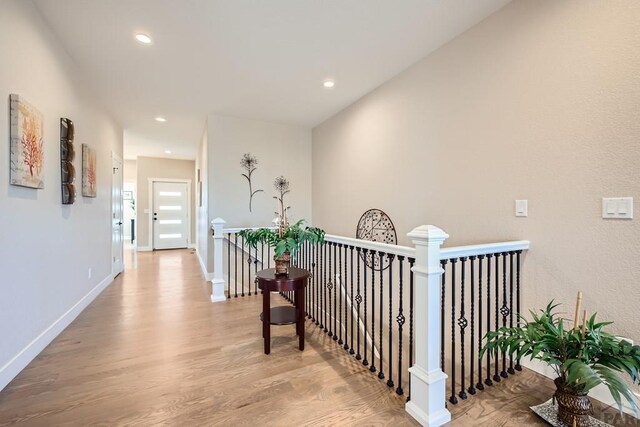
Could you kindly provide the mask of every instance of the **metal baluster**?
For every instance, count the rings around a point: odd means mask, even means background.
[[[383,353],[384,355],[383,346],[383,311],[384,307],[383,300],[384,300],[383,295],[384,285],[383,280],[384,276],[383,273],[384,253],[380,252],[379,251],[380,270],[380,291],[379,314],[379,369],[378,378],[383,380],[385,376],[383,372]]]
[[[399,302],[398,315],[396,318],[399,330],[398,337],[398,381],[396,391],[397,395],[402,395],[404,393],[402,387],[402,374],[403,370],[402,361],[402,351],[403,347],[402,342],[403,330],[403,326],[405,322],[405,318],[403,312],[403,268],[404,256],[398,255],[399,273]]]
[[[413,325],[414,297],[414,276],[412,268],[413,268],[415,262],[415,258],[408,258],[409,265],[410,293],[409,316],[409,366],[412,367],[413,365],[413,333],[414,329]],[[411,389],[411,376],[409,376],[409,394],[407,397],[407,401],[411,400],[410,399]]]
[[[245,296],[244,289],[245,284],[244,277],[244,258],[245,250],[244,252],[245,244],[245,239],[246,238],[242,237],[241,260],[241,275],[242,281],[241,283],[242,287],[242,291],[241,296],[243,297]]]
[[[264,243],[261,243],[261,268],[263,269],[265,268],[264,257]],[[264,290],[261,290],[261,294],[264,294]]]
[[[475,371],[474,370],[476,361],[475,358],[475,262],[476,256],[470,256],[469,259],[470,259],[471,293],[470,301],[471,307],[471,311],[470,315],[471,319],[471,330],[470,347],[471,351],[470,366],[470,385],[468,389],[469,394],[474,395],[476,392],[474,385],[474,376]]]
[[[234,264],[235,272],[234,276],[235,288],[235,298],[239,297],[238,296],[237,281],[238,276],[237,271],[237,264],[238,258],[237,254],[238,248],[238,235],[236,232],[234,235],[234,254],[235,252],[234,260]]]
[[[483,330],[482,325],[483,319],[482,280],[482,272],[483,274],[482,266],[484,255],[479,255],[478,258],[478,323],[479,327],[478,340],[478,355],[479,357],[482,349]],[[478,357],[478,382],[476,384],[476,389],[480,390],[484,390],[484,385],[482,381],[482,359]]]
[[[375,251],[371,250],[370,252],[371,256],[370,258],[371,270],[371,288],[372,286],[371,295],[371,361],[370,372],[374,372],[377,370],[375,366],[375,315],[376,311],[375,298],[376,294],[375,293]]]
[[[228,233],[227,236],[228,260],[227,271],[228,275],[227,280],[227,287],[228,291],[227,298],[230,299],[231,297],[231,279],[230,281],[231,273],[230,275],[231,269],[231,233]]]
[[[455,284],[456,268],[457,258],[450,259],[452,265],[451,270],[451,373],[452,371],[451,380],[451,394],[449,401],[453,404],[457,404],[458,400],[456,396],[456,379],[455,371],[456,365],[455,356],[456,352],[455,347],[455,341],[456,333],[455,328],[456,324],[455,313]]]
[[[252,264],[251,255],[251,245],[247,245],[248,249],[247,269],[248,273],[248,295],[250,296],[252,295],[251,290],[251,262]]]
[[[361,257],[360,253],[361,251],[360,247],[356,247],[357,255],[356,253],[357,283],[357,293],[355,299],[357,306],[357,320],[358,322],[356,331],[357,335],[357,351],[355,356],[356,360],[361,360],[360,347],[360,307],[362,299],[360,288],[360,269]],[[352,326],[353,328],[353,321]],[[352,349],[353,351],[353,344]]]
[[[267,268],[272,268],[270,267],[271,263],[271,246],[268,246],[267,249]]]
[[[509,254],[509,281],[510,285],[509,286],[510,289],[509,294],[509,322],[510,328],[513,328],[513,291],[514,287],[513,268],[513,257],[514,253],[512,250]],[[509,367],[507,371],[510,374],[515,374],[514,366],[513,361],[513,353],[509,353]]]
[[[258,249],[256,244],[255,250],[254,269],[254,277],[257,277],[258,267]],[[257,295],[258,294],[257,281],[255,284],[255,295]]]
[[[348,316],[348,311],[347,296],[351,297],[352,293],[348,294],[347,290],[348,276],[348,271],[347,273],[348,265],[348,255],[347,250],[348,246],[344,244],[344,269],[342,278],[341,283],[343,285],[340,289],[344,289],[344,298],[343,296],[344,304],[344,344],[343,348],[348,351],[350,347],[349,348],[348,341],[348,323],[349,325]],[[342,292],[341,295],[342,298]]]
[[[353,310],[353,301],[354,301],[353,297],[354,293],[353,294],[354,274],[354,259],[353,252],[354,248],[351,244],[349,247],[350,255],[350,294],[351,306],[350,310],[351,314],[350,345],[349,354],[355,354],[354,345],[353,329],[354,325]],[[346,339],[345,341],[345,350],[346,348]],[[358,317],[359,320],[359,314]]]
[[[334,337],[334,340],[338,340],[338,344],[342,345],[343,343],[341,335],[342,323],[342,300],[341,295],[342,281],[343,277],[340,277],[340,287],[336,279],[336,291],[333,297],[338,299],[336,304],[337,314],[335,317],[339,319],[336,325]],[[341,276],[342,266],[342,244],[338,244],[338,259],[337,272],[336,276]],[[334,317],[334,322],[337,320]],[[340,297],[337,295],[340,294]]]
[[[321,313],[320,311],[321,319],[320,326],[325,333],[329,331],[326,326],[326,267],[326,258],[328,243],[323,243],[321,251],[321,267],[323,278],[322,283],[320,287],[321,295]]]
[[[503,295],[503,303],[501,308],[501,312],[503,320],[502,326],[506,328],[507,317],[509,314],[509,309],[507,306],[507,300],[506,277],[506,266],[507,264],[506,259],[507,253],[502,253],[502,273]],[[502,352],[502,370],[500,375],[504,378],[508,378],[508,374],[506,370],[506,350]]]
[[[320,244],[316,242],[314,249],[314,272],[313,283],[314,287],[313,292],[314,301],[313,312],[313,320],[317,326],[319,323],[319,318],[318,311],[319,303],[318,292],[319,270],[320,266],[319,259],[319,250]]]
[[[499,329],[499,254],[495,254],[494,258],[495,264],[495,330]],[[500,382],[501,378],[499,374],[499,356],[497,350],[494,356],[494,361],[495,369],[493,379],[496,382]]]
[[[487,279],[486,283],[487,291],[487,333],[491,331],[491,262],[492,254],[487,254]],[[491,352],[487,351],[486,355],[487,369],[487,377],[484,382],[488,386],[492,386],[493,382],[491,378]]]
[[[388,255],[389,265],[389,319],[388,317],[389,325],[389,337],[388,344],[389,348],[388,353],[388,367],[389,365],[387,386],[391,388],[394,386],[392,370],[393,363],[392,360],[392,350],[393,346],[392,333],[392,320],[393,290],[393,280],[392,271],[393,261],[396,255],[390,254]],[[382,369],[382,361],[381,363],[381,371]]]
[[[334,276],[332,268],[331,246],[329,249],[329,281],[327,286],[329,291],[328,294],[329,302],[328,300],[329,314],[329,329],[328,336],[333,338],[333,328],[332,326],[334,323],[331,318],[333,314],[332,293]],[[333,259],[335,259],[335,245],[336,245],[333,241],[331,244],[334,249],[334,254]]]
[[[460,316],[458,319],[458,326],[460,327],[461,349],[461,389],[459,393],[459,397],[464,400],[468,397],[465,390],[465,362],[466,358],[465,349],[465,330],[468,324],[468,322],[465,316],[465,269],[467,258],[465,257],[460,257],[461,265],[461,282],[460,305]],[[456,381],[454,377],[452,381]]]
[[[369,363],[367,359],[367,266],[366,262],[368,250],[363,248],[363,259],[362,257],[363,265],[363,277],[364,299],[364,322],[363,345],[364,349],[363,360],[362,364],[366,367]]]
[[[520,327],[520,317],[521,313],[520,302],[520,254],[522,253],[521,249],[516,252],[516,294],[517,326]],[[522,367],[520,364],[520,358],[518,358],[516,362],[515,370],[522,371]],[[518,345],[518,353],[520,349]]]
[[[441,311],[440,315],[441,319],[441,349],[440,356],[441,370],[446,373],[445,364],[445,314],[446,280],[446,265],[448,261],[447,259],[442,259],[440,262],[443,273],[441,276]]]

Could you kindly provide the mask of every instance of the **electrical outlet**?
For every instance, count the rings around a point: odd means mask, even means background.
[[[92,268],[89,268],[88,271],[88,279],[91,279],[92,275]]]

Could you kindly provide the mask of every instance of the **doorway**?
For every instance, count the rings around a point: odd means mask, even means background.
[[[190,217],[190,182],[154,181],[152,184],[152,205],[153,209],[152,218],[152,223],[153,249],[165,249],[188,248],[190,241],[190,232],[191,228]]]
[[[112,276],[115,277],[123,271],[123,196],[122,192],[123,182],[122,159],[118,157],[115,153],[112,153],[112,189],[111,193],[112,211],[111,225],[112,231]]]

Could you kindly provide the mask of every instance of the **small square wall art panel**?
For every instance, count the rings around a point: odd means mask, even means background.
[[[44,155],[43,114],[17,94],[10,94],[10,131],[11,135],[10,150],[10,183],[14,185],[39,189],[44,188]]]
[[[95,198],[97,193],[96,180],[96,150],[91,148],[86,144],[82,144],[82,195],[85,197]]]

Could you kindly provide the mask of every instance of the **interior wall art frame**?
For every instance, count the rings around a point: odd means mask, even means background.
[[[18,186],[39,189],[44,189],[44,137],[43,114],[17,94],[10,94],[10,184]]]
[[[82,144],[82,195],[85,197],[93,198],[97,197],[96,172],[96,150],[91,148],[86,144]]]

